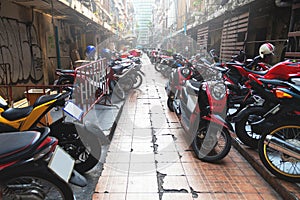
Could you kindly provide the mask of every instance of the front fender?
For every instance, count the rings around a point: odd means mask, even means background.
[[[210,115],[203,116],[202,119],[203,120],[210,122],[212,122],[216,124],[220,125],[226,128],[229,132],[233,133],[234,131],[233,126],[227,121],[219,115],[214,114],[210,114]]]

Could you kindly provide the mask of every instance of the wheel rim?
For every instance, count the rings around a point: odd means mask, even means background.
[[[270,167],[278,173],[283,175],[284,176],[295,178],[300,178],[300,160],[298,160],[270,147],[267,143],[263,145],[263,150],[264,156]],[[275,135],[282,138],[283,139],[287,142],[291,143],[299,147],[300,147],[299,143],[300,139],[300,126],[283,126],[273,131],[270,135]]]
[[[32,199],[51,200],[64,199],[63,196],[64,198],[63,192],[58,187],[46,180],[41,178],[22,176],[24,177],[19,177],[12,180],[7,183],[6,184],[6,188],[4,192],[4,199],[19,199],[17,198],[26,199]]]
[[[133,89],[135,89],[139,87],[142,83],[142,76],[139,74],[137,74],[135,78],[135,82],[134,80],[135,83],[133,85]]]
[[[198,150],[203,157],[212,157],[216,156],[220,154],[225,150],[227,141],[224,135],[225,133],[221,130],[217,130],[216,128],[218,127],[210,127],[210,133],[208,133],[207,127],[206,127],[199,130],[195,139],[196,145],[198,149]],[[215,130],[217,134],[211,132],[215,132]]]

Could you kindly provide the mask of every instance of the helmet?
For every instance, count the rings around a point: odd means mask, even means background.
[[[101,57],[104,58],[108,59],[108,61],[111,57],[111,53],[110,49],[106,48],[103,48],[101,52]]]
[[[85,50],[86,55],[88,58],[88,59],[92,58],[92,60],[95,56],[96,50],[95,46],[91,45],[89,45],[88,47],[87,45],[86,52]]]
[[[181,55],[178,53],[174,53],[172,56],[174,60],[181,59]]]
[[[264,43],[264,44],[260,46],[259,50],[259,54],[261,58],[264,58],[264,55],[273,54],[274,54],[275,46],[270,43]]]

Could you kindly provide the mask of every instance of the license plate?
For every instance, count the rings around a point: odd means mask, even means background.
[[[68,182],[71,176],[73,169],[75,161],[74,160],[69,154],[64,151],[61,147],[57,146],[52,157],[51,158],[49,164],[48,162],[48,167],[61,178],[67,182]]]
[[[71,101],[68,101],[63,109],[64,111],[65,112],[74,118],[80,121],[83,114],[83,110]]]

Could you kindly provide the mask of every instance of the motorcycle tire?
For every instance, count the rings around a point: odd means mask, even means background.
[[[113,91],[109,93],[114,97],[116,97],[120,100],[124,100],[126,95],[124,90],[120,87],[119,83],[115,81],[111,81],[109,84],[110,90]]]
[[[142,85],[143,79],[143,78],[141,74],[140,73],[136,73],[136,74],[133,86],[132,88],[134,89],[138,89],[136,88],[140,87],[141,83]]]
[[[258,143],[260,139],[261,135],[259,134],[255,134],[252,129],[250,123],[249,125],[249,120],[252,120],[251,122],[255,122],[253,120],[258,121],[262,118],[263,114],[265,114],[265,111],[262,109],[261,111],[253,110],[255,111],[248,112],[245,116],[235,123],[235,131],[238,138],[243,144],[254,149],[257,149],[258,147]],[[250,127],[250,130],[246,130],[248,126],[249,129]]]
[[[23,170],[16,171],[12,177],[5,180],[3,186],[4,186],[3,193],[3,199],[37,199],[70,200],[75,199],[71,188],[68,183],[59,178],[45,166],[45,170],[41,170],[28,172],[23,172]]]
[[[75,161],[74,169],[80,173],[84,173],[92,169],[96,165],[97,165],[101,155],[101,149],[102,151],[101,145],[96,136],[92,134],[82,137],[89,138],[84,140],[87,142],[83,142],[77,131],[76,126],[72,123],[64,122],[54,126],[50,126],[51,132],[52,135],[58,138],[60,146],[68,153],[72,156]],[[65,136],[61,136],[62,132]]]
[[[264,133],[259,141],[258,150],[260,158],[263,164],[272,174],[281,179],[291,182],[300,182],[300,160],[285,153],[276,148],[276,149],[269,145],[273,142],[266,140],[267,136],[271,136],[279,138],[285,142],[292,144],[299,149],[300,145],[300,136],[297,132],[299,133],[300,129],[299,123],[293,122],[289,123],[285,123],[285,125],[281,124],[274,127],[273,130],[268,133]],[[282,149],[285,149],[285,145],[283,142]]]
[[[157,72],[161,72],[162,68],[161,69],[161,64],[159,63],[155,63],[154,67]]]
[[[118,82],[117,81],[113,87],[113,95],[120,99],[120,100],[124,100],[126,96],[124,89],[120,86]]]
[[[174,112],[174,108],[173,103],[174,100],[170,97],[168,97],[167,101],[167,105],[170,111],[173,112]]]
[[[218,126],[218,125],[211,122],[212,123],[204,124],[199,126],[195,137],[192,142],[192,147],[196,155],[200,160],[208,162],[215,162],[220,160],[224,158],[229,152],[231,148],[231,137],[229,133],[225,128]],[[219,150],[219,146],[220,148],[221,146],[220,151]],[[214,134],[209,134],[209,133],[213,133]],[[221,130],[219,129],[222,128]],[[218,135],[215,134],[217,133]]]
[[[165,78],[169,78],[170,74],[172,73],[172,69],[168,67],[163,73],[163,75]]]

